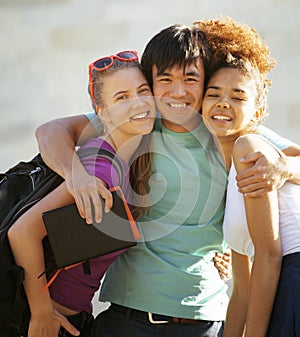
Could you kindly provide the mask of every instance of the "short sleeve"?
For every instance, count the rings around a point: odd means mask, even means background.
[[[117,171],[111,163],[110,161],[104,158],[99,157],[95,159],[94,157],[88,157],[82,159],[82,163],[87,171],[90,175],[95,176],[103,180],[108,186],[108,188],[111,188],[119,185],[119,175]]]
[[[263,126],[259,126],[259,134],[265,138],[276,147],[280,150],[282,150],[282,151],[289,147],[293,145],[293,142],[290,140],[286,138],[284,138],[280,136],[275,132]]]
[[[103,133],[103,125],[100,119],[96,113],[94,112],[88,112],[84,114],[90,121],[99,134],[99,135]]]

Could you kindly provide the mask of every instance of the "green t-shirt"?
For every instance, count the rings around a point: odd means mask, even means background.
[[[154,153],[154,160],[150,197],[152,204],[149,214],[138,221],[145,239],[119,257],[109,269],[101,290],[101,301],[108,301],[136,309],[173,316],[207,320],[224,320],[228,302],[226,291],[227,287],[220,278],[212,260],[216,251],[223,251],[224,247],[222,227],[227,179],[227,173],[211,136],[202,123],[191,133],[176,133],[164,128],[159,121],[153,133],[152,149]],[[290,146],[291,142],[279,137],[266,128],[262,128],[262,134],[281,149]]]
[[[139,221],[144,240],[121,256],[109,269],[102,287],[101,299],[137,309],[173,316],[209,320],[224,320],[228,301],[226,292],[227,287],[221,279],[213,263],[215,252],[224,250],[222,225],[227,179],[227,173],[211,136],[202,123],[191,133],[174,133],[164,128],[159,122],[158,128],[153,133],[152,149],[154,154],[154,165],[150,183],[151,189],[150,197],[151,203],[150,214]]]

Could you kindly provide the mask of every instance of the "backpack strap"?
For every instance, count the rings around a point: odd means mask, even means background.
[[[82,263],[82,267],[84,272],[84,274],[89,275],[91,274],[90,261],[90,259],[87,260]]]
[[[124,168],[122,163],[118,157],[114,153],[107,149],[95,147],[91,147],[87,148],[79,148],[77,152],[77,156],[78,155],[80,159],[88,157],[97,157],[104,158],[108,160],[109,160],[116,170],[118,174],[119,178],[119,184],[122,188],[123,186],[124,180],[124,176],[123,172]]]

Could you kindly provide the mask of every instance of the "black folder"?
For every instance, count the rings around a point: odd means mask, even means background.
[[[69,266],[77,263],[84,262],[90,259],[120,250],[131,247],[136,245],[136,241],[140,238],[140,234],[125,199],[119,187],[111,190],[113,198],[113,206],[110,212],[106,213],[103,210],[103,218],[101,223],[87,224],[84,219],[80,216],[75,204],[73,204],[45,212],[42,215],[56,263],[58,268]]]

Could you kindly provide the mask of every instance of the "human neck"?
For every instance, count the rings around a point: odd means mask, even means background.
[[[226,137],[221,137],[219,138],[213,135],[215,143],[223,159],[226,166],[227,171],[229,172],[231,165],[231,160],[232,152],[236,138]]]
[[[130,160],[134,152],[135,152],[139,145],[141,141],[142,137],[142,135],[138,135],[125,137],[125,136],[121,137],[113,132],[109,134],[104,136],[106,142],[110,144],[115,150],[119,157],[124,161],[128,163]]]
[[[190,132],[194,130],[199,126],[201,119],[200,113],[199,116],[195,116],[195,118],[187,123],[182,125],[181,124],[177,124],[171,121],[162,118],[162,123],[166,129],[167,129],[173,132],[181,133]]]

